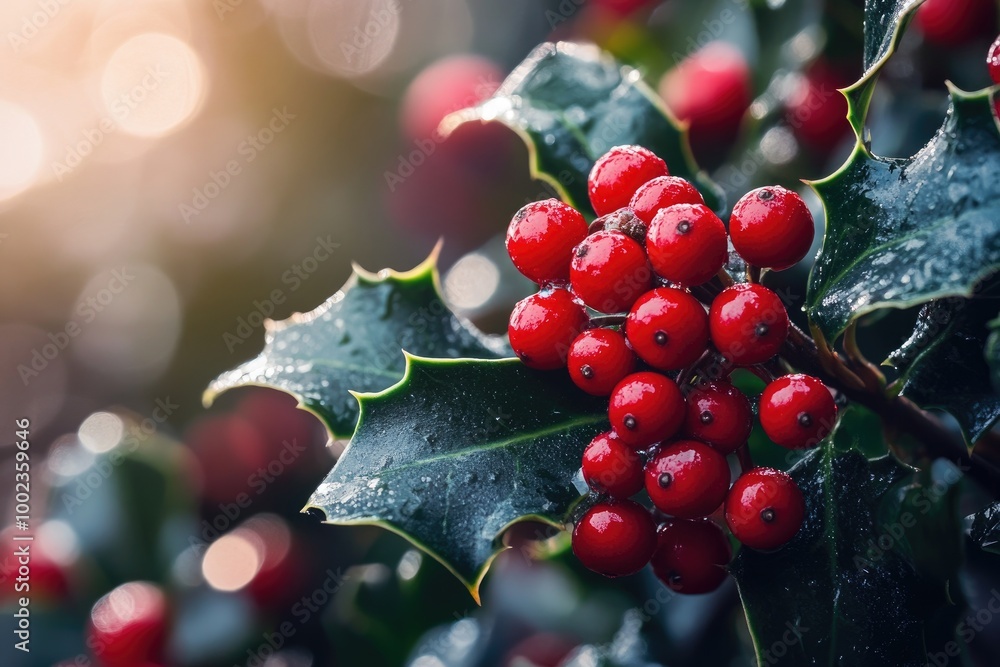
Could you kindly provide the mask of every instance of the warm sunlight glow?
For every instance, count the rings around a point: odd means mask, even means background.
[[[111,121],[128,133],[139,136],[154,137],[168,134],[176,130],[196,114],[205,95],[206,83],[204,69],[198,56],[188,44],[173,36],[159,33],[145,33],[129,39],[114,52],[104,69],[101,84],[101,94]]]

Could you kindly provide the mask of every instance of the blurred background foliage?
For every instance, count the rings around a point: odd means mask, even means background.
[[[837,91],[860,76],[862,0],[420,0],[9,0],[0,9],[0,165],[0,373],[2,422],[13,436],[15,418],[31,419],[36,556],[33,565],[34,650],[29,657],[0,646],[3,665],[97,665],[83,635],[94,601],[126,581],[148,580],[165,590],[171,620],[165,665],[317,665],[751,665],[752,648],[732,581],[712,595],[676,598],[646,573],[614,582],[586,573],[566,554],[564,538],[539,543],[540,528],[519,525],[504,538],[513,546],[493,567],[479,609],[454,577],[401,539],[374,527],[329,527],[298,511],[344,448],[286,396],[258,388],[233,391],[206,412],[199,397],[210,379],[256,354],[263,345],[263,319],[310,310],[338,289],[355,261],[370,270],[414,267],[443,236],[442,284],[448,302],[487,330],[502,331],[511,304],[530,290],[503,252],[502,233],[515,209],[550,192],[527,176],[527,149],[499,126],[466,127],[444,142],[435,130],[444,114],[484,99],[537,43],[551,39],[592,40],[641,70],[675,113],[691,123],[693,149],[733,201],[758,184],[779,183],[805,192],[821,226],[819,203],[800,182],[834,172],[854,144]],[[884,73],[870,113],[871,144],[879,155],[910,156],[932,136],[946,107],[945,79],[972,90],[989,84],[982,59],[998,27],[994,0],[928,0]],[[981,608],[998,578],[996,557],[971,549],[962,582],[970,609]],[[882,313],[877,335],[859,334],[872,359],[882,358],[909,335],[915,312]],[[978,634],[961,659],[967,664],[997,664],[1000,631]],[[779,275],[794,305],[803,299],[807,264]],[[0,558],[0,604],[11,604],[12,562]],[[14,447],[0,443],[0,475],[12,480]],[[14,514],[6,492],[0,502],[6,524]],[[945,623],[929,648],[951,639]]]

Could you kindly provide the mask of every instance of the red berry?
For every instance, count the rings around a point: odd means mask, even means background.
[[[770,383],[765,389],[761,397],[759,412],[762,427],[770,439],[781,446],[791,449],[809,448],[818,445],[831,431],[836,421],[837,407],[831,394],[821,380],[808,375],[795,374],[781,377]]]
[[[685,405],[683,397],[675,382],[666,376],[652,372],[639,372],[626,377],[613,390],[609,403],[609,419],[615,432],[622,441],[636,449],[642,449],[668,438],[678,431],[683,422],[685,414]]]
[[[990,48],[987,59],[987,63],[990,76],[994,84],[1000,85],[1000,37],[999,35]]]
[[[805,514],[804,500],[800,490],[790,476],[781,471],[770,468],[758,467],[745,473],[734,483],[726,501],[725,511],[727,524],[735,537],[746,546],[760,550],[773,550],[788,542],[800,530]]]
[[[633,372],[636,362],[635,355],[626,343],[625,337],[617,331],[605,328],[598,328],[583,332],[571,344],[568,356],[568,367],[571,378],[576,385],[587,393],[597,396],[607,396],[624,377]]]
[[[915,21],[928,41],[943,46],[957,46],[974,38],[995,25],[996,8],[994,0],[927,0],[917,11]]]
[[[571,343],[581,330],[585,328],[589,320],[585,310],[566,289],[554,288],[527,297],[516,304],[511,315],[508,329],[511,347],[524,364],[532,368],[543,370],[555,369],[565,365]]]
[[[713,591],[725,580],[727,573],[726,568],[732,556],[729,541],[720,527],[709,520],[693,521],[674,519],[667,521],[659,527],[657,538],[657,547],[651,560],[653,571],[659,580],[670,589],[683,594],[701,594]]]
[[[440,138],[438,128],[444,117],[453,112],[472,106],[490,97],[504,80],[504,73],[497,64],[483,57],[469,54],[459,54],[445,57],[429,65],[421,71],[408,87],[401,104],[401,124],[409,139],[423,141]]]
[[[676,442],[661,450],[645,465],[645,487],[654,505],[663,512],[680,518],[693,519],[709,515],[724,502],[729,487],[730,471],[725,456],[705,444],[690,439]]]
[[[687,292],[673,288],[656,288],[643,295],[633,306],[627,318],[625,327],[626,337],[637,355],[645,362],[660,370],[678,370],[695,362],[706,351],[709,330],[707,313],[701,303]]]
[[[646,247],[650,263],[657,274],[670,281],[688,286],[699,285],[709,280],[719,272],[728,258],[728,246],[725,226],[719,218],[703,204],[678,204],[662,210],[656,215],[647,232]]]
[[[709,444],[714,448],[724,454],[732,453],[746,442],[752,430],[753,416],[749,401],[741,391],[728,382],[715,381],[697,387],[687,396],[687,415],[684,432],[688,435]]]
[[[688,181],[682,178],[674,176],[662,176],[647,182],[638,189],[630,202],[629,207],[645,224],[649,225],[660,210],[678,204],[704,204],[703,198],[699,191]]]
[[[643,461],[637,453],[615,436],[614,432],[606,432],[595,437],[585,450],[582,459],[582,470],[584,479],[596,491],[606,493],[615,498],[627,498],[639,492],[643,486]]]
[[[621,500],[605,503],[598,503],[585,513],[574,528],[572,540],[572,551],[586,568],[610,577],[624,576],[637,572],[647,564],[656,546],[655,525],[648,511],[637,503],[627,500]]]
[[[617,146],[611,149],[596,161],[590,173],[588,181],[589,197],[593,208],[598,217],[628,206],[629,202],[640,186],[657,177],[669,175],[666,163],[652,152],[640,146]]]
[[[168,616],[166,599],[160,588],[148,582],[129,582],[118,587],[98,600],[91,610],[87,644],[94,652],[97,662],[105,667],[133,667],[137,664],[149,661],[158,662],[163,653]]]
[[[570,272],[570,276],[573,292],[590,307],[600,312],[611,313],[626,311],[644,293],[649,290],[652,282],[652,272],[648,264],[645,252],[640,244],[620,231],[606,230],[591,234],[574,249]]]
[[[850,84],[852,79],[823,60],[814,63],[797,82],[786,103],[786,120],[798,140],[812,151],[821,154],[831,151],[844,136],[850,132],[850,125],[847,119],[848,108],[846,98],[837,90]]]
[[[756,189],[743,196],[734,206],[730,220],[730,232],[735,250],[750,264],[775,270],[787,269],[804,258],[812,243],[815,231],[812,214],[799,195],[779,186],[769,186]]]
[[[757,284],[739,284],[725,289],[714,299],[709,312],[710,333],[713,344],[726,358],[736,365],[747,366],[764,362],[777,354],[785,340],[790,326],[786,310],[779,297],[769,289]]]
[[[516,268],[524,275],[536,283],[568,280],[572,249],[587,237],[587,224],[581,213],[554,198],[525,205],[515,214],[508,228],[506,239],[506,248]]]
[[[659,91],[666,104],[677,117],[689,123],[691,142],[696,155],[705,151],[715,151],[720,148],[728,151],[731,143],[737,136],[742,118],[752,99],[752,89],[750,68],[741,52],[730,44],[715,40],[701,48],[664,75],[659,84]]]

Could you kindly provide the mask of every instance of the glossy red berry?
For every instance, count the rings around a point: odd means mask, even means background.
[[[724,502],[729,487],[730,471],[725,456],[703,443],[691,440],[680,440],[662,449],[645,465],[645,486],[652,502],[659,510],[676,517],[690,519],[708,516]]]
[[[614,388],[624,377],[633,372],[636,364],[635,355],[626,343],[625,337],[614,329],[598,328],[586,331],[579,335],[570,346],[567,363],[571,379],[579,388],[592,395],[599,396],[608,396]]]
[[[585,450],[582,459],[582,468],[583,476],[591,488],[598,492],[605,493],[616,498],[628,498],[641,490],[644,482],[643,461],[635,451],[615,436],[614,432],[606,432],[595,437]]]
[[[726,568],[732,556],[729,541],[721,528],[710,520],[691,521],[672,518],[661,525],[657,534],[657,547],[651,560],[653,572],[661,582],[673,591],[684,594],[701,594],[710,592],[718,588],[727,576]]]
[[[703,204],[678,204],[662,210],[656,215],[649,227],[646,238],[646,247],[650,264],[656,273],[669,281],[687,286],[700,285],[715,276],[724,265],[728,257],[728,246],[725,226],[719,218]]]
[[[678,204],[704,204],[703,197],[694,185],[682,178],[674,176],[661,176],[646,183],[638,189],[630,202],[629,207],[645,224],[649,225],[660,210]]]
[[[649,512],[639,504],[628,500],[619,500],[606,503],[598,503],[586,512],[575,525],[572,540],[572,550],[584,566],[591,570],[610,577],[624,576],[637,572],[647,564],[656,546],[655,525]]]
[[[710,333],[713,344],[728,360],[737,365],[746,366],[764,362],[777,354],[786,339],[790,325],[786,310],[780,299],[773,291],[756,284],[739,284],[725,289],[714,299],[709,312]]]
[[[837,407],[831,394],[822,381],[809,375],[795,374],[781,377],[768,384],[761,397],[759,412],[762,427],[770,439],[781,446],[791,449],[802,449],[816,446],[830,433],[836,421]]]
[[[752,191],[743,196],[734,206],[730,219],[730,233],[734,248],[749,264],[774,270],[787,269],[803,259],[811,246],[815,232],[813,217],[805,203],[798,194],[779,186],[767,186]]]
[[[590,307],[600,312],[611,313],[627,311],[640,296],[650,289],[653,275],[646,258],[646,253],[640,244],[620,231],[606,230],[592,234],[577,246],[573,252],[570,273],[573,292]]]
[[[157,663],[162,656],[167,633],[168,613],[166,598],[160,588],[148,582],[129,582],[118,587],[98,600],[92,608],[88,630],[88,644],[93,650],[98,663],[106,667],[130,667],[150,661]]]
[[[609,403],[609,419],[615,432],[622,441],[636,449],[643,449],[674,435],[683,424],[685,413],[684,399],[675,382],[666,376],[652,372],[640,372],[629,375],[616,386],[611,395]]]
[[[800,530],[805,514],[805,507],[802,493],[792,478],[784,472],[770,468],[759,467],[744,473],[733,485],[727,498],[725,508],[726,521],[733,535],[746,546],[765,551],[776,549],[789,541]]]
[[[652,152],[640,146],[617,146],[611,149],[596,161],[590,173],[588,181],[589,196],[593,209],[599,217],[627,206],[639,187],[657,177],[669,175],[666,163]]]
[[[508,331],[511,347],[524,364],[534,369],[547,370],[559,368],[565,365],[571,343],[589,321],[585,310],[566,289],[554,288],[529,296],[516,304],[510,318]]]
[[[990,48],[987,59],[988,70],[991,78],[994,84],[1000,85],[1000,37],[999,35]]]
[[[656,288],[644,294],[633,306],[626,320],[625,335],[637,355],[648,364],[660,370],[679,370],[695,362],[707,349],[709,329],[707,313],[701,303],[687,292],[673,288]]]
[[[525,276],[537,283],[568,280],[573,248],[587,236],[587,224],[582,214],[573,208],[555,199],[529,203],[517,212],[509,225],[506,238],[506,247],[509,255],[516,268]]]
[[[746,442],[752,430],[753,414],[747,397],[737,388],[725,381],[715,381],[698,386],[687,396],[687,414],[684,431],[689,436],[709,444],[715,449],[724,454],[732,453]]]

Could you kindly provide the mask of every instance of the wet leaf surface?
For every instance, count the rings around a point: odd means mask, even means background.
[[[814,184],[827,210],[827,236],[810,278],[807,296],[807,312],[829,340],[834,340],[857,317],[884,307],[905,308],[946,296],[971,296],[976,283],[1000,265],[1000,166],[1000,134],[991,110],[988,91],[970,94],[952,89],[950,109],[941,129],[921,151],[909,159],[875,157],[860,145],[850,159],[835,175]]]
[[[253,385],[272,387],[290,393],[325,422],[333,437],[348,437],[353,433],[358,414],[357,401],[348,393],[379,391],[390,387],[403,377],[405,362],[403,351],[432,358],[499,358],[512,355],[502,337],[486,336],[452,313],[444,303],[439,292],[435,255],[408,273],[385,272],[374,276],[357,268],[341,290],[315,310],[280,322],[267,321],[266,345],[261,355],[218,377],[206,391],[205,400],[210,404],[219,393],[235,387]]]
[[[553,186],[565,200],[580,210],[593,215],[587,192],[587,177],[596,159],[616,145],[631,144],[641,145],[653,151],[667,162],[671,174],[691,180],[701,191],[709,208],[720,209],[722,204],[720,191],[696,165],[688,147],[686,137],[676,120],[669,117],[656,92],[643,82],[638,71],[618,63],[595,46],[559,42],[541,44],[517,67],[492,98],[475,108],[458,112],[445,120],[444,127],[452,129],[463,122],[499,121],[519,134],[529,148],[533,176]]]
[[[760,664],[882,666],[921,666],[925,664],[924,625],[928,618],[945,604],[944,589],[921,576],[899,547],[904,535],[884,509],[892,507],[893,489],[908,483],[913,472],[890,457],[869,461],[857,451],[837,453],[831,445],[813,451],[790,471],[806,498],[807,514],[803,528],[792,541],[776,552],[764,553],[742,548],[731,568],[737,580]]]
[[[361,417],[353,440],[333,470],[312,496],[308,505],[322,510],[331,524],[379,524],[399,533],[446,564],[477,595],[478,585],[499,548],[497,537],[510,523],[528,517],[559,526],[579,496],[572,483],[584,448],[593,436],[606,428],[606,402],[583,395],[562,372],[541,372],[528,369],[517,360],[433,360],[409,357],[406,378],[383,393],[359,395]]]

